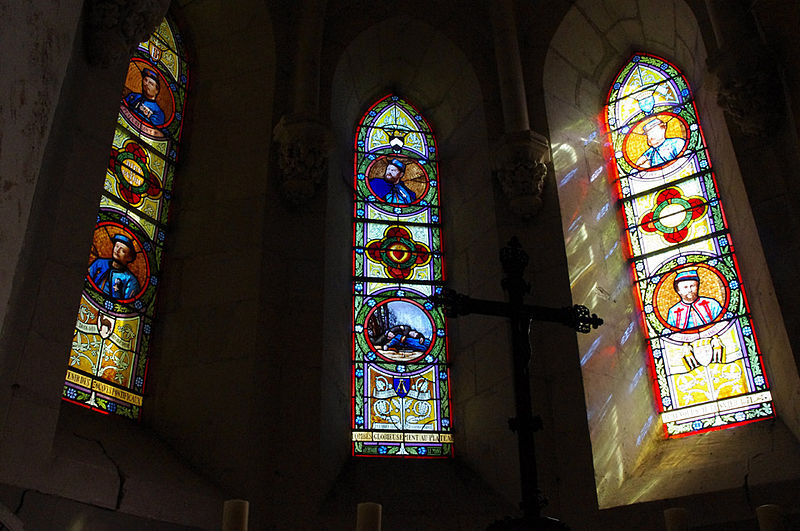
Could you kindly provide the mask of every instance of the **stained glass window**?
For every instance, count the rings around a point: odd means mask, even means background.
[[[436,142],[428,123],[413,106],[393,94],[378,100],[366,113],[357,128],[355,144],[354,195],[352,401],[352,435],[354,455],[376,455],[441,457],[451,455],[452,446],[446,321],[442,311],[430,302],[430,297],[441,291],[444,280],[440,219],[439,183]]]
[[[167,217],[182,128],[188,70],[180,35],[166,18],[146,42],[140,43],[129,63],[97,217],[68,365],[63,398],[104,413],[115,413],[132,418],[139,418],[145,384],[155,301],[160,275]]]
[[[635,287],[635,299],[639,303],[649,350],[658,405],[666,434],[673,437],[739,425],[774,416],[773,405],[740,273],[711,162],[690,86],[674,65],[658,57],[639,52],[623,67],[610,89],[606,117],[618,195],[621,204]]]

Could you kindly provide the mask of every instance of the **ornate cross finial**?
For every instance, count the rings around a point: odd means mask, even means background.
[[[604,323],[603,319],[592,313],[590,316],[590,311],[586,306],[580,305],[575,305],[570,308],[565,308],[568,312],[568,320],[564,323],[578,332],[586,334],[590,332],[592,329],[596,329]]]

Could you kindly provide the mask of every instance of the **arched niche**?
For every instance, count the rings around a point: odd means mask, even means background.
[[[262,387],[256,379],[241,380],[242,368],[255,365],[263,353],[247,342],[258,336],[258,292],[244,288],[257,283],[261,273],[262,225],[258,220],[265,210],[269,141],[251,133],[256,124],[271,124],[275,55],[270,18],[265,6],[258,2],[243,2],[233,6],[196,2],[172,11],[186,37],[192,69],[181,156],[176,172],[170,232],[167,237],[159,305],[141,425],[124,423],[67,404],[59,405],[52,450],[58,456],[43,480],[55,494],[153,518],[201,524],[218,519],[224,489],[264,481],[252,472],[252,460],[266,460],[262,427],[250,422],[261,402],[240,399],[243,393],[256,396]],[[94,101],[72,100],[68,92],[58,105],[70,119],[96,103],[104,111],[94,118],[82,118],[78,125],[92,131],[91,142],[79,150],[95,167],[82,162],[80,178],[74,178],[82,197],[98,199],[113,134],[114,116],[99,124],[107,109],[116,113],[125,76],[124,65],[115,75],[86,66],[78,48],[72,59],[68,89],[78,93],[91,83]],[[80,271],[70,283],[79,286],[85,273],[90,230],[69,234],[67,260],[78,263]],[[46,359],[62,363],[69,346],[54,346]],[[232,443],[243,449],[232,457],[229,449]],[[201,466],[208,471],[204,479],[196,472]],[[76,308],[78,297],[64,305]],[[73,133],[60,143],[75,142]],[[129,475],[121,485],[120,470]],[[59,123],[58,134],[70,131]],[[228,405],[236,401],[235,415]],[[92,129],[81,121],[92,121]],[[234,275],[229,268],[239,266]]]
[[[713,83],[705,65],[707,55],[694,12],[681,0],[642,2],[626,8],[619,4],[579,1],[566,13],[550,44],[543,78],[546,105],[573,298],[584,301],[607,321],[597,335],[579,337],[579,344],[599,508],[735,488],[749,471],[751,484],[796,478],[798,467],[795,451],[797,428],[795,387],[797,374],[722,112],[716,104]],[[647,353],[633,296],[629,266],[624,255],[621,227],[604,151],[603,108],[613,78],[635,50],[667,57],[680,67],[693,89],[706,138],[747,287],[779,419],[666,441],[655,405]]]
[[[343,468],[350,448],[351,317],[346,308],[351,307],[353,184],[353,151],[355,127],[368,106],[391,92],[413,103],[430,123],[438,141],[445,259],[449,286],[477,297],[502,299],[494,201],[483,103],[484,99],[476,74],[462,51],[438,31],[423,22],[402,15],[392,18],[392,27],[402,28],[402,45],[385,37],[385,23],[377,23],[353,38],[344,48],[333,73],[330,118],[334,147],[330,163],[327,206],[325,288],[325,348],[322,372],[322,469],[330,479]],[[515,439],[499,411],[509,411],[513,403],[509,364],[502,363],[510,351],[506,325],[502,320],[473,317],[469,321],[449,320],[453,415],[456,461],[465,462],[513,504],[519,498]],[[453,472],[447,461],[401,462],[378,459],[356,460],[355,467],[367,466],[371,470],[397,470],[443,486]],[[355,493],[369,492],[375,483],[367,481],[358,485],[346,485]],[[481,511],[493,511],[492,501]],[[449,489],[464,485],[456,480]]]
[[[174,280],[161,296],[166,302],[155,351],[159,361],[145,414],[145,426],[126,424],[59,402],[62,385],[55,376],[63,371],[80,290],[87,267],[87,254],[125,76],[127,59],[104,68],[90,65],[84,51],[82,24],[75,24],[64,76],[36,184],[19,270],[11,305],[15,317],[4,325],[2,344],[5,388],[15,395],[8,400],[1,456],[4,482],[140,516],[200,524],[217,519],[222,496],[219,486],[201,477],[164,443],[163,438],[179,447],[185,459],[208,466],[213,474],[224,468],[223,481],[234,484],[252,476],[252,466],[242,457],[230,468],[227,433],[251,425],[249,415],[232,419],[224,405],[240,395],[237,365],[252,361],[230,360],[229,382],[222,387],[227,399],[208,394],[203,382],[219,382],[219,344],[206,342],[187,357],[187,342],[196,340],[197,303],[192,298],[209,286],[226,295],[207,298],[220,306],[204,308],[201,320],[214,321],[220,331],[257,327],[256,301],[241,301],[248,319],[234,317],[225,305],[238,296],[229,284],[235,276],[213,275],[221,255],[232,261],[232,234],[245,235],[248,240],[235,242],[252,266],[249,276],[260,274],[261,262],[252,260],[253,249],[261,249],[258,232],[240,206],[247,205],[247,214],[265,210],[256,198],[265,188],[266,166],[263,141],[247,134],[254,118],[271,124],[274,51],[265,7],[254,1],[232,7],[197,1],[175,11],[191,37],[196,78],[188,127],[193,147],[185,146],[183,164],[176,179],[182,197],[178,223],[167,247],[173,252],[164,274]],[[211,417],[231,422],[225,426],[207,426],[202,432],[195,429]],[[217,415],[210,415],[200,402],[183,409],[195,396],[209,402]],[[226,348],[238,355],[256,352],[228,342]],[[219,434],[210,445],[206,434]],[[230,148],[220,159],[220,147]],[[231,321],[220,321],[215,312]],[[223,37],[228,47],[218,46]]]

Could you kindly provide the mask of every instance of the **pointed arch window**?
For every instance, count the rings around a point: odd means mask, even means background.
[[[428,123],[411,104],[394,95],[388,95],[371,106],[362,118],[356,130],[354,181],[352,402],[352,435],[354,455],[375,455],[437,457],[450,456],[452,448],[446,317],[430,301],[430,297],[441,292],[444,276],[440,219],[440,199],[436,141]]]
[[[181,37],[173,23],[165,18],[149,39],[139,44],[129,63],[105,178],[74,335],[70,350],[63,399],[101,412],[139,418],[144,393],[156,296],[160,277],[167,219],[183,121],[188,73],[187,63]]]
[[[639,305],[649,349],[656,399],[667,436],[674,437],[739,425],[774,416],[773,405],[729,229],[690,86],[677,67],[659,57],[639,52],[621,69],[610,90],[605,114],[618,197],[621,205],[634,282],[635,299]]]

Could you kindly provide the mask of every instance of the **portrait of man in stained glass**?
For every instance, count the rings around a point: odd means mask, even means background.
[[[636,165],[642,168],[651,168],[665,164],[675,159],[680,155],[686,144],[685,139],[678,137],[667,137],[667,123],[656,116],[646,122],[642,130],[647,138],[647,144],[649,147],[636,161]]]
[[[414,161],[397,157],[395,158],[378,160],[369,170],[369,186],[378,198],[387,203],[398,205],[407,205],[415,202],[424,195],[427,187],[427,179],[424,173]]]
[[[416,195],[413,191],[406,187],[402,181],[405,173],[405,163],[397,159],[392,159],[386,166],[383,176],[371,179],[369,184],[378,197],[387,202],[395,204],[406,204],[411,203],[416,200]]]
[[[696,269],[686,269],[677,274],[673,284],[675,292],[679,295],[680,300],[668,310],[667,322],[672,326],[681,329],[687,329],[699,327],[712,323],[722,312],[722,306],[717,300],[700,295],[700,278]]]
[[[176,118],[176,100],[173,91],[177,88],[153,62],[140,58],[134,58],[130,61],[120,106],[120,110],[125,119],[140,132],[151,138],[162,138],[168,134],[167,130]]]
[[[141,88],[140,92],[130,92],[124,99],[124,103],[140,118],[154,126],[160,126],[164,124],[166,115],[156,100],[161,89],[161,86],[158,74],[153,70],[149,68],[144,68],[141,72]]]
[[[115,234],[111,239],[113,245],[110,258],[99,257],[93,260],[88,269],[88,276],[100,291],[115,299],[132,299],[140,290],[140,284],[135,275],[130,271],[129,266],[136,260],[137,252],[131,238],[123,234]]]

